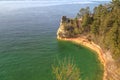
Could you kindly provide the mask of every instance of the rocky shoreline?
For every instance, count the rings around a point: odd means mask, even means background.
[[[97,45],[93,42],[89,42],[83,35],[82,37],[72,38],[63,38],[57,37],[58,40],[61,40],[73,42],[77,44],[82,45],[91,49],[92,50],[96,51],[98,54],[97,54],[101,63],[103,64],[104,68],[104,75],[103,73],[104,77],[103,75],[103,80],[107,80],[105,79],[107,74],[106,73],[105,67],[106,67],[105,55],[103,53],[102,49]]]
[[[119,80],[119,75],[116,73],[117,69],[115,62],[111,55],[111,52],[110,51],[106,51],[102,50],[102,48],[98,45],[93,42],[94,41],[89,41],[86,36],[81,36],[74,38],[62,38],[59,36],[57,36],[57,39],[60,40],[65,41],[69,41],[77,44],[82,45],[96,52],[100,61],[103,66],[104,73],[103,74],[103,80]]]
[[[112,57],[110,50],[106,50],[101,48],[98,44],[96,44],[91,40],[89,40],[87,36],[83,34],[77,35],[79,36],[71,35],[73,33],[68,33],[75,30],[73,29],[78,29],[76,28],[81,26],[79,25],[77,26],[71,25],[71,19],[67,18],[65,17],[67,16],[63,16],[60,23],[60,26],[57,32],[57,39],[60,40],[68,41],[73,42],[77,44],[82,45],[89,48],[97,53],[98,57],[100,61],[103,65],[104,69],[103,78],[103,80],[120,80],[120,76],[119,78],[120,75],[118,71],[119,68],[117,66],[114,59]],[[80,22],[81,20],[77,19],[79,20],[76,20]],[[75,22],[74,23],[75,25]]]
[[[88,40],[85,36],[79,36],[81,37],[73,38],[65,38],[57,37],[58,40],[69,41],[77,44],[82,45],[89,48],[90,49],[96,52],[101,63],[102,63],[104,71],[103,76],[103,80],[119,80],[119,76],[116,72],[117,68],[113,58],[112,57],[110,53],[110,51],[104,52],[101,47],[93,42]]]

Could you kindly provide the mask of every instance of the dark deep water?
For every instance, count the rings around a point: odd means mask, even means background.
[[[79,46],[69,42],[65,42],[56,40],[56,32],[59,26],[59,21],[60,23],[61,16],[66,15],[69,17],[75,17],[75,16],[81,7],[84,7],[90,5],[92,9],[93,7],[94,6],[99,4],[68,4],[66,5],[45,6],[39,7],[34,7],[20,8],[12,10],[0,11],[0,12],[4,12],[0,14],[0,80],[53,80],[53,76],[51,70],[51,66],[57,58],[61,59],[65,57],[70,56],[74,57],[75,60],[78,67],[80,68],[82,80],[97,80],[101,80],[102,74],[103,72],[100,64],[96,56],[93,51],[91,51],[81,46]]]

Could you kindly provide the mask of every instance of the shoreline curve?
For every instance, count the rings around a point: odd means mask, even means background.
[[[96,52],[98,56],[98,58],[100,61],[100,62],[103,66],[103,71],[104,69],[103,74],[103,80],[107,80],[106,77],[107,76],[106,65],[107,64],[104,52],[103,51],[100,46],[96,44],[92,41],[90,41],[84,36],[79,36],[81,37],[73,38],[65,38],[57,37],[58,40],[69,41],[77,44],[82,45]]]

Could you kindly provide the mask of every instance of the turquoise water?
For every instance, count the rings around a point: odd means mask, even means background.
[[[70,56],[75,62],[76,60],[75,64],[77,64],[77,68],[79,65],[80,69],[81,75],[82,80],[102,80],[102,77],[101,77],[103,73],[102,67],[98,60],[96,55],[94,53],[96,52],[91,51],[88,49],[84,47],[70,42],[66,42],[60,41],[60,44],[59,42],[61,52],[60,57],[62,60],[66,55],[69,59]]]
[[[44,7],[31,7],[15,9],[7,12],[1,15],[0,16],[0,80],[53,80],[53,74],[52,76],[51,66],[56,63],[55,62],[56,58],[62,59],[65,57],[73,57],[75,62],[80,69],[81,73],[81,76],[82,80],[98,80],[98,78],[101,80],[102,74],[103,72],[100,63],[97,58],[93,51],[91,51],[83,47],[69,42],[59,41],[56,38],[56,32],[59,26],[59,22],[62,15],[67,15],[70,17],[74,17],[78,11],[83,5],[71,4],[69,5],[63,5]],[[96,4],[88,4],[92,7]]]

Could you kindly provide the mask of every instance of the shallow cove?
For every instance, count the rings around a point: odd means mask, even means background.
[[[59,41],[60,50],[61,50],[60,58],[63,59],[65,56],[70,57],[74,59],[75,62],[76,60],[75,64],[80,68],[81,76],[82,80],[102,80],[103,73],[103,69],[102,65],[98,59],[98,57],[95,53],[95,52],[89,49],[84,46],[77,44],[67,41]]]

